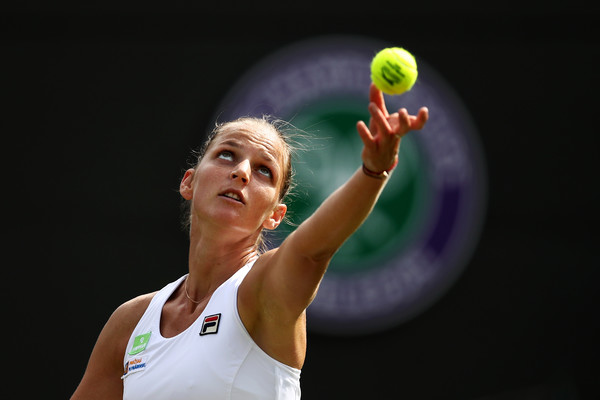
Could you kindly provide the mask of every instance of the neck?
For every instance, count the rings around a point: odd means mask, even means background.
[[[189,273],[187,289],[190,297],[197,300],[209,295],[247,263],[258,256],[256,246],[251,239],[245,240],[233,241],[224,234],[205,234],[192,230],[190,236],[189,259]]]

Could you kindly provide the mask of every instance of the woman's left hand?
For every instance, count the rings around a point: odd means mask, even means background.
[[[389,171],[394,168],[398,161],[398,155],[401,138],[410,131],[422,129],[428,119],[428,109],[422,106],[417,115],[410,115],[406,109],[402,108],[392,114],[388,114],[383,94],[372,82],[369,96],[370,102],[368,108],[371,116],[369,127],[362,121],[357,122],[357,130],[364,144],[362,159],[366,168],[375,172]]]

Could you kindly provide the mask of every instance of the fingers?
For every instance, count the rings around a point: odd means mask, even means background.
[[[370,102],[371,102],[375,103],[377,107],[381,110],[384,116],[388,118],[389,114],[386,107],[384,97],[382,92],[372,83],[371,83],[370,87],[369,98]]]
[[[403,132],[409,132],[407,131],[411,129],[411,118],[406,108],[401,108],[398,113],[399,122],[400,126],[400,131]]]
[[[388,119],[392,128],[392,133],[395,135],[403,136],[410,131],[422,129],[428,120],[428,109],[424,107],[421,108],[416,116],[410,115],[406,109],[404,108],[399,109],[396,113],[392,114]]]
[[[410,131],[422,129],[426,123],[429,117],[429,113],[427,107],[422,107],[419,111],[416,116],[410,115],[405,108],[400,108],[397,113],[389,114],[386,107],[383,93],[371,82],[369,96],[370,102],[368,108],[371,115],[371,120],[368,128],[364,127],[369,133],[369,140],[377,140],[381,132],[382,139],[389,135],[397,135],[401,137]]]
[[[418,130],[422,129],[428,120],[429,118],[429,112],[427,107],[422,107],[419,111],[417,116],[411,116],[410,121],[410,125],[409,125],[411,130]]]
[[[366,147],[371,146],[374,140],[372,135],[366,125],[363,121],[359,121],[357,124],[357,130],[362,141],[365,146]]]
[[[383,112],[383,111],[375,102],[371,102],[368,107],[369,111],[371,115],[371,123],[375,125],[378,132],[384,132],[388,134],[392,132],[392,128],[388,122],[388,118],[387,111]]]

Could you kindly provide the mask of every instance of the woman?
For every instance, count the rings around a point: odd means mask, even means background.
[[[278,247],[260,254],[259,249],[263,229],[273,230],[281,223],[286,213],[286,205],[281,202],[291,183],[290,148],[281,133],[266,120],[247,118],[221,125],[207,143],[196,167],[186,171],[180,185],[180,195],[190,203],[189,273],[157,292],[140,296],[121,305],[108,320],[97,341],[82,380],[72,399],[199,399],[300,399],[299,379],[306,352],[306,309],[316,295],[321,280],[334,253],[368,216],[387,181],[389,172],[396,166],[401,137],[409,131],[421,129],[428,119],[428,109],[422,108],[416,116],[409,115],[405,109],[389,115],[381,91],[371,84],[369,110],[371,117],[369,128],[361,120],[356,127],[364,145],[362,156],[363,165]]]

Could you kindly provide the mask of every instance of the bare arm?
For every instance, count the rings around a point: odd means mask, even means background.
[[[262,293],[268,303],[275,299],[292,318],[301,314],[314,298],[319,284],[332,257],[339,248],[363,222],[369,215],[388,179],[379,179],[366,175],[361,168],[356,171],[348,181],[328,197],[317,210],[292,233],[269,260]],[[410,131],[421,129],[428,119],[428,110],[422,107],[417,116],[411,116],[404,108],[390,115],[387,111],[382,93],[372,85],[370,89],[369,111],[371,115],[369,127],[362,121],[357,124],[357,130],[364,144],[362,155],[363,164],[371,171],[382,172],[396,166],[401,138]]]
[[[138,297],[125,303],[116,309],[107,322],[101,332],[94,347],[82,380],[71,398],[73,400],[85,400],[102,399],[106,400],[123,398],[123,385],[121,379],[123,372],[123,360],[127,344],[132,331],[146,309],[154,293]]]

